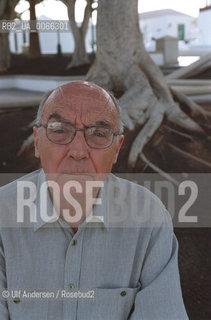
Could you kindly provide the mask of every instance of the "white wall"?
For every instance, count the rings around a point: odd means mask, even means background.
[[[199,44],[202,45],[207,46],[211,46],[211,9],[208,10],[200,12],[198,20],[199,32]]]
[[[140,18],[140,27],[144,35],[144,39],[146,46],[150,46],[151,38],[160,38],[166,36],[178,37],[178,25],[180,24],[184,24],[185,26],[185,40],[189,40],[194,38],[197,37],[198,33],[198,27],[197,29],[196,19],[193,18],[188,16],[175,14],[167,15],[165,15],[157,17],[150,18],[146,18],[142,20]]]

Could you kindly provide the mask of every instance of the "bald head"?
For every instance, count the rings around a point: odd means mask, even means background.
[[[81,81],[75,81],[59,87],[46,95],[39,108],[37,119],[37,126],[33,127],[35,151],[35,156],[40,158],[42,166],[45,172],[50,173],[110,173],[114,163],[116,163],[120,148],[124,140],[124,136],[120,134],[121,125],[119,108],[115,100],[107,91],[92,83]]]
[[[88,82],[84,81],[74,81],[67,84],[61,86],[47,93],[44,97],[41,102],[37,113],[36,122],[37,124],[43,121],[43,117],[47,109],[54,103],[60,104],[59,103],[61,100],[63,104],[67,105],[71,108],[79,103],[88,106],[88,102],[92,101],[94,104],[98,104],[112,112],[115,117],[118,124],[118,130],[121,134],[123,131],[123,124],[120,117],[120,107],[117,101],[113,95],[102,88],[93,83]]]

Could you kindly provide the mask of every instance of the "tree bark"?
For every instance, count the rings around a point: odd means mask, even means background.
[[[134,166],[139,156],[143,159],[143,149],[160,126],[165,116],[170,121],[186,129],[201,133],[205,132],[194,120],[189,117],[180,109],[179,104],[175,102],[164,77],[160,70],[145,50],[141,33],[139,28],[138,9],[137,11],[138,0],[99,0],[98,9],[97,34],[97,54],[96,59],[87,76],[87,81],[92,81],[111,91],[122,93],[119,100],[122,110],[122,119],[126,126],[132,131],[137,124],[141,126],[140,131],[133,143],[131,149],[129,156],[129,164]],[[203,114],[202,110],[191,103],[181,95],[176,95],[178,101],[181,99],[186,102],[189,108],[198,114]]]
[[[120,104],[122,111],[122,119],[126,127],[131,130],[138,126],[139,131],[131,146],[128,158],[129,165],[134,166],[139,158],[155,171],[168,178],[172,181],[171,177],[144,155],[144,148],[162,124],[164,118],[176,125],[193,132],[204,134],[206,127],[206,122],[210,116],[208,112],[189,99],[182,93],[168,87],[166,80],[158,67],[152,60],[145,50],[139,26],[138,11],[137,12],[138,0],[99,0],[98,5],[97,38],[97,57],[86,78],[86,80],[94,82],[103,87],[118,94]],[[74,16],[74,6],[76,0],[72,0],[69,13],[70,21],[75,21]],[[203,117],[203,128],[195,121],[190,117],[194,116],[197,120]],[[185,113],[180,107],[180,103],[189,112],[190,116]]]
[[[8,33],[0,33],[0,73],[6,72],[10,67],[10,60],[11,62],[10,55],[10,50],[9,46]],[[14,10],[15,7],[18,2],[18,0],[11,0],[9,1],[5,0],[1,0],[0,5],[0,20],[9,20],[13,16]]]
[[[3,73],[7,71],[10,67],[10,51],[9,46],[8,33],[0,33],[0,73]]]
[[[67,69],[81,65],[83,65],[89,63],[89,57],[86,51],[85,40],[87,29],[88,29],[89,19],[91,15],[92,10],[92,6],[93,0],[87,0],[87,4],[84,12],[84,16],[82,24],[80,27],[77,24],[75,18],[75,8],[76,0],[64,0],[63,2],[67,5],[70,24],[71,29],[74,39],[74,44],[75,44],[73,56],[71,62],[68,64]]]
[[[75,30],[72,28],[74,40],[75,44],[74,51],[70,64],[68,64],[67,69],[74,67],[75,67],[89,63],[89,59],[88,55],[86,51],[85,42],[85,38],[81,28],[77,27],[76,28]]]
[[[32,59],[36,59],[41,57],[41,53],[39,39],[39,35],[37,31],[35,32],[30,32],[30,36],[29,51],[29,58]],[[36,6],[37,2],[36,0],[28,0],[30,5],[30,20],[36,21],[35,4]]]

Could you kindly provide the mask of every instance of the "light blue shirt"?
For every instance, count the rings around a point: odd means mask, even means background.
[[[0,297],[0,320],[7,320],[132,320],[184,320],[188,319],[184,306],[181,291],[177,260],[178,244],[173,231],[170,215],[157,197],[145,188],[110,174],[100,192],[99,196],[102,200],[102,205],[96,205],[93,211],[93,215],[98,217],[95,223],[84,221],[79,227],[75,234],[70,226],[62,218],[57,219],[51,217],[52,207],[50,197],[47,198],[49,220],[45,222],[40,218],[40,214],[44,208],[40,205],[39,194],[39,187],[46,178],[42,168],[20,179],[33,182],[37,187],[38,192],[35,202],[37,210],[37,222],[30,221],[26,210],[24,223],[19,225],[16,221],[17,203],[17,181],[0,188],[0,217],[1,221],[0,240],[0,287],[10,289],[42,289],[88,290],[95,289],[95,299],[42,299],[38,300],[12,299],[6,300]],[[135,223],[131,223],[132,218],[130,194],[137,193],[136,204],[132,206],[139,218]],[[124,189],[124,205],[114,203],[119,189]],[[146,212],[145,202],[151,210]],[[123,211],[124,219],[120,219]],[[116,188],[111,188],[113,182]]]

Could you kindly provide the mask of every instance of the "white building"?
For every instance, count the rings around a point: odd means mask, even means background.
[[[139,19],[141,31],[142,31],[146,48],[152,49],[154,39],[158,39],[167,36],[176,37],[182,42],[189,42],[197,37],[198,33],[197,22],[197,18],[184,14],[174,10],[168,9],[163,9],[165,10],[160,10],[143,13],[139,14]]]
[[[207,6],[200,10],[199,19],[173,10],[167,9],[143,13],[139,14],[139,21],[141,30],[143,34],[145,46],[148,51],[156,51],[156,44],[155,39],[159,39],[167,36],[179,39],[179,50],[187,50],[189,49],[194,50],[198,49],[203,50],[210,49],[211,45],[211,0],[207,0]],[[53,54],[57,53],[58,38],[60,38],[60,42],[62,50],[62,53],[70,53],[74,51],[74,40],[71,31],[67,32],[53,33],[49,32],[39,33],[41,52],[45,54]],[[12,52],[17,53],[21,53],[24,42],[23,32],[16,33],[16,38],[12,31],[10,34],[10,47]],[[93,29],[90,22],[86,38],[86,47],[88,52],[92,52],[92,39],[96,40],[96,33],[95,26]],[[158,51],[155,63],[162,65],[164,62],[163,58]],[[42,16],[37,18],[40,20],[45,20],[52,21],[49,17]],[[26,32],[25,37],[25,43],[29,43],[29,32]]]
[[[199,17],[198,19],[199,35],[198,44],[202,46],[209,47],[211,47],[211,1],[207,1],[207,6],[203,8],[200,9]]]

